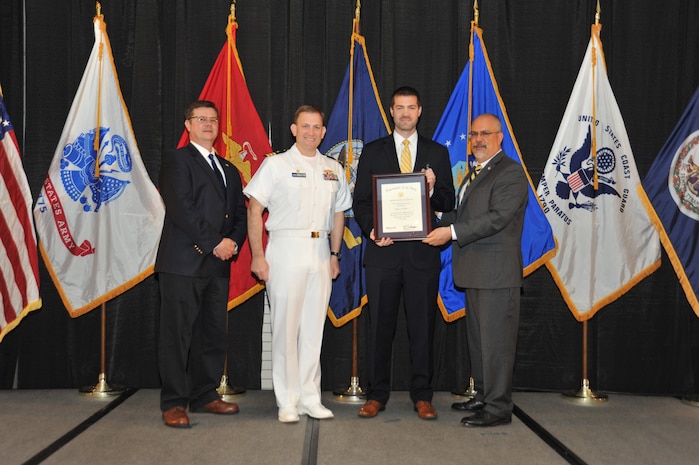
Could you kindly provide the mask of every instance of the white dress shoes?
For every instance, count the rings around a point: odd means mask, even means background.
[[[292,407],[284,407],[279,409],[278,414],[278,418],[280,422],[287,423],[293,423],[299,421],[299,416],[296,408]]]
[[[333,418],[334,416],[333,412],[319,403],[314,405],[309,406],[299,405],[298,409],[298,413],[302,415],[306,414],[310,417],[317,419],[326,419]]]

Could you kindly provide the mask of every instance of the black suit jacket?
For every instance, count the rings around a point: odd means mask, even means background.
[[[195,277],[228,276],[230,272],[230,262],[218,259],[211,253],[224,237],[228,237],[241,247],[246,236],[247,226],[245,199],[242,193],[242,184],[237,169],[225,159],[218,158],[225,174],[227,187],[224,191],[210,165],[191,143],[163,156],[160,175],[160,192],[166,207],[166,213],[154,271]]]
[[[393,134],[367,144],[363,149],[359,162],[354,194],[353,209],[357,222],[367,238],[374,226],[373,207],[373,175],[392,174],[400,173],[400,169]],[[428,166],[434,171],[436,178],[433,194],[430,199],[431,211],[451,211],[456,203],[448,151],[445,147],[425,137],[418,135],[416,160],[413,171],[417,173]],[[399,241],[388,247],[377,247],[372,240],[367,242],[364,260],[365,265],[389,268],[397,265],[401,259],[408,258],[415,268],[441,269],[439,249],[416,241]]]
[[[528,181],[521,165],[501,151],[493,157],[464,191],[463,199],[455,210],[444,214],[440,223],[445,226],[453,223],[457,239],[452,248],[454,282],[458,287],[488,289],[522,286],[522,265],[521,240],[525,210],[528,199]]]

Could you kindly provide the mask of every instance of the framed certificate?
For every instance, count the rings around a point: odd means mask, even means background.
[[[395,241],[424,239],[431,230],[429,198],[426,179],[424,173],[411,173],[407,174],[373,175],[373,199],[374,233],[377,240],[388,236]]]

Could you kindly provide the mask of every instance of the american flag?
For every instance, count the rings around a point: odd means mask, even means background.
[[[0,342],[4,338],[5,334],[15,327],[28,312],[40,308],[37,243],[31,213],[32,199],[13,127],[5,107],[4,100],[0,89],[0,234],[1,254],[8,258],[0,263]]]

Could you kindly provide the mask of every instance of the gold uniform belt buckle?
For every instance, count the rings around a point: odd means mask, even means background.
[[[319,238],[320,236],[320,232],[316,231],[311,231],[311,238]]]

